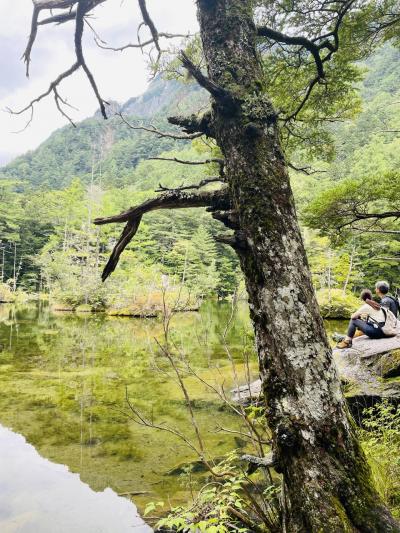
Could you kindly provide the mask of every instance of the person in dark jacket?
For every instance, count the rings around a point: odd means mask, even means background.
[[[399,313],[399,304],[396,298],[389,294],[390,286],[388,282],[384,281],[378,281],[375,286],[375,291],[377,295],[381,300],[381,306],[387,308],[393,313],[396,318]]]

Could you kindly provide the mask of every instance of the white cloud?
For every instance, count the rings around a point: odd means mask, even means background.
[[[33,98],[44,91],[55,77],[73,63],[73,22],[58,26],[40,27],[32,55],[31,76],[28,81],[24,76],[24,65],[20,60],[29,33],[32,4],[30,0],[2,0],[0,4],[0,20],[7,21],[0,29],[0,48],[7,51],[0,61],[0,68],[7,78],[2,77],[0,89],[0,138],[2,154],[17,155],[35,147],[48,137],[53,130],[68,122],[58,113],[51,97],[37,105],[32,124],[24,132],[17,134],[13,133],[24,126],[29,116],[17,117],[2,111],[7,107],[20,110]],[[86,26],[85,35],[85,48],[86,60],[94,74],[103,97],[122,102],[144,91],[149,80],[144,57],[139,50],[129,50],[123,53],[116,53],[100,49],[95,45],[91,31]],[[140,16],[136,0],[108,0],[95,10],[91,23],[110,46],[117,46],[136,41],[137,26]],[[194,0],[148,0],[148,8],[159,30],[177,33],[194,32],[197,28]],[[71,79],[65,80],[60,88],[60,93],[80,111],[71,112],[75,120],[80,120],[94,113],[98,106],[88,82],[84,75],[78,71]],[[143,31],[143,38],[146,34],[146,28]]]

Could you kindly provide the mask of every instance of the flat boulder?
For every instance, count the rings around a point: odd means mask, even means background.
[[[390,400],[396,403],[400,402],[400,328],[397,336],[375,340],[363,335],[353,340],[353,347],[346,349],[333,349],[333,356],[339,371],[339,375],[344,386],[345,397],[354,416],[359,419],[364,408],[372,405],[378,401],[385,399]]]
[[[397,336],[375,340],[363,335],[353,340],[353,347],[346,349],[333,349],[333,356],[343,385],[345,397],[354,416],[359,420],[364,409],[383,399],[388,399],[396,403],[400,401],[400,326]],[[260,401],[261,389],[261,379],[232,390],[232,400],[243,405],[256,404]]]

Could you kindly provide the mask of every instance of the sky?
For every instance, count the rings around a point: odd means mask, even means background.
[[[21,132],[30,117],[29,112],[22,116],[11,115],[5,109],[18,110],[25,107],[31,100],[47,89],[51,81],[74,62],[73,21],[57,26],[40,26],[31,56],[30,79],[25,77],[25,66],[21,58],[29,35],[32,6],[32,0],[0,0],[0,51],[0,166],[16,156],[36,148],[42,142],[56,129],[68,123],[57,110],[52,95],[36,105],[33,120],[28,128]],[[103,98],[121,102],[144,92],[149,82],[149,73],[146,67],[146,59],[139,50],[130,49],[123,52],[114,52],[100,49],[94,42],[93,34],[86,25],[84,35],[84,50],[87,63],[94,75]],[[118,47],[131,42],[137,42],[137,27],[141,20],[136,0],[109,0],[95,9],[91,24],[99,35],[109,46]],[[183,34],[196,31],[197,27],[194,0],[147,0],[148,9],[159,31]],[[78,121],[93,114],[99,106],[85,76],[79,71],[60,85],[60,95],[79,110],[68,112],[74,120]],[[142,41],[147,34],[145,28],[141,33]],[[43,12],[42,18],[48,17],[48,12]]]

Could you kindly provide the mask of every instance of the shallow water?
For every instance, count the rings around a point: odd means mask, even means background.
[[[54,314],[45,306],[0,306],[0,425],[0,532],[65,532],[108,533],[146,530],[135,508],[142,512],[149,501],[164,501],[165,507],[188,501],[189,483],[200,482],[202,474],[189,474],[184,465],[197,459],[196,454],[172,434],[138,425],[128,406],[126,397],[147,421],[176,430],[197,445],[181,390],[172,378],[175,373],[157,345],[163,338],[163,326],[161,320],[120,318],[98,315]],[[225,433],[221,428],[240,430],[240,422],[205,383],[224,386],[225,391],[258,376],[247,306],[241,304],[224,340],[224,331],[230,321],[231,309],[229,304],[206,303],[198,313],[178,314],[172,319],[170,341],[175,360],[185,375],[184,381],[191,398],[196,419],[204,439],[209,457],[219,457],[230,450],[245,448],[245,441],[236,435]],[[328,331],[343,329],[343,322],[328,322]],[[237,381],[233,376],[232,360]]]
[[[133,419],[125,398],[148,419],[159,425],[174,428],[196,443],[181,390],[169,376],[174,371],[162,355],[155,339],[162,340],[163,328],[160,320],[117,318],[95,315],[54,314],[46,307],[29,306],[17,307],[2,305],[0,311],[0,422],[4,427],[0,433],[0,452],[20,463],[20,477],[13,476],[14,469],[2,471],[0,518],[0,531],[47,532],[53,516],[57,515],[57,531],[78,531],[125,531],[125,517],[131,513],[131,523],[139,523],[131,497],[141,512],[149,501],[164,501],[167,505],[186,501],[188,493],[188,477],[181,465],[197,459],[193,451],[169,433],[139,426]],[[246,382],[243,354],[251,358],[252,379],[257,373],[246,306],[242,306],[227,335],[225,348],[221,338],[231,313],[229,305],[205,304],[199,313],[178,314],[172,320],[170,341],[177,362],[186,372],[185,384],[193,401],[194,411],[210,457],[219,457],[233,448],[242,448],[245,444],[239,437],[221,432],[220,427],[238,429],[239,422],[209,388],[187,371],[187,365],[203,379],[212,384],[223,383],[226,391],[235,386],[227,349],[233,358],[239,382]],[[103,530],[89,520],[98,505],[103,508],[101,516],[121,516],[121,527],[108,529],[107,520],[102,518]],[[80,491],[89,511],[84,513],[85,504],[78,505],[75,497]],[[27,497],[32,490],[36,498]],[[117,494],[126,494],[125,500]]]

